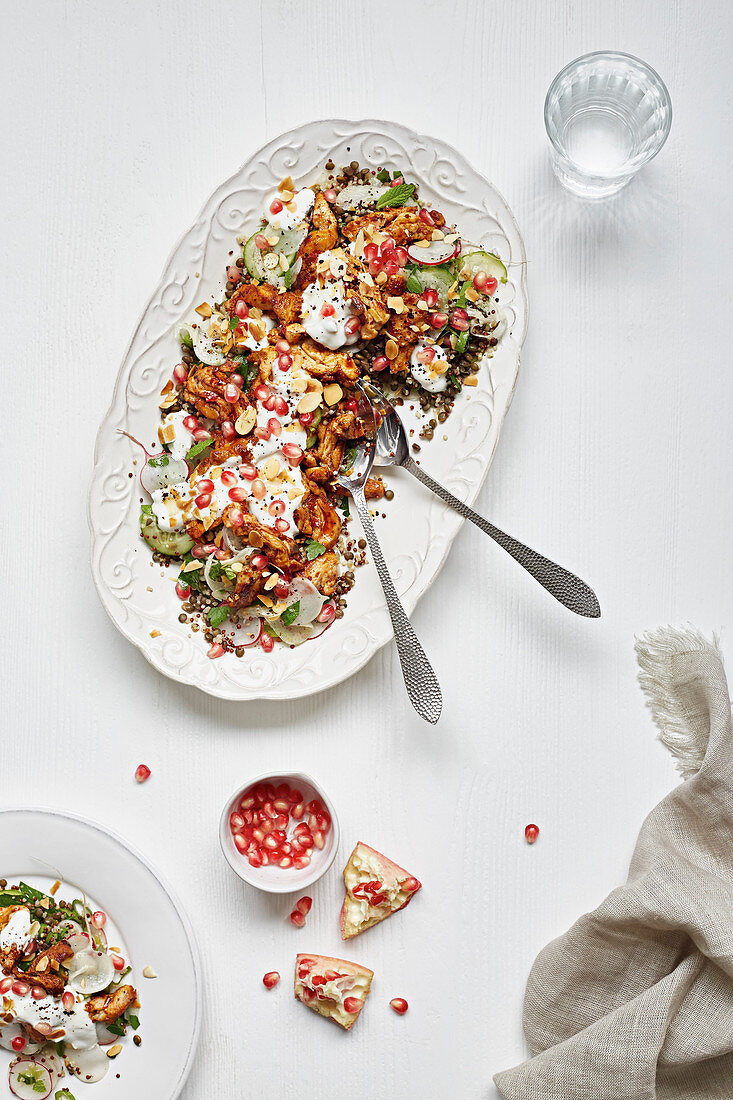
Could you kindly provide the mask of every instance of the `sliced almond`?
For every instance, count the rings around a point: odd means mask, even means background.
[[[291,176],[289,175],[280,181],[280,183],[278,186],[278,191],[282,192],[285,191],[289,191],[293,192],[295,190],[295,186]]]
[[[466,289],[465,296],[470,302],[476,302],[479,298],[479,294],[472,286]]]
[[[211,306],[206,302],[202,302],[199,306],[195,307],[195,311],[203,318],[207,318],[211,317],[213,312]]]
[[[399,315],[404,312],[405,306],[403,298],[399,296],[387,296],[387,308]]]
[[[438,228],[435,228],[432,232],[431,237],[432,241],[440,241],[444,240],[445,236],[444,232]]]
[[[413,242],[413,247],[423,248],[427,248],[431,245],[429,240],[420,240]]]
[[[47,960],[41,960],[41,961],[36,968],[37,971],[44,969],[44,971],[47,967]],[[156,629],[150,632],[150,637],[154,639],[161,635],[161,631]],[[45,963],[46,965],[41,965]]]
[[[249,317],[255,319],[259,320],[263,316],[262,311],[259,307],[251,307],[249,311]]]
[[[114,1043],[106,1052],[108,1058],[113,1059],[121,1053],[122,1049],[122,1045],[118,1043]]]
[[[297,486],[293,485],[287,489],[287,493],[288,497],[291,501],[298,498],[303,495],[303,491]]]
[[[471,375],[464,379],[462,383],[466,386],[475,387],[478,385],[478,379],[476,375]]]
[[[256,413],[253,407],[250,406],[241,413],[235,422],[235,429],[239,435],[243,436],[249,434],[256,424]]]
[[[307,392],[298,403],[297,410],[300,413],[306,413],[313,412],[321,404],[322,396],[320,392]]]
[[[264,605],[270,609],[273,605],[273,601],[271,597],[261,594],[258,597],[259,601]]]
[[[166,410],[170,408],[175,404],[176,398],[175,394],[171,394],[164,398],[159,404],[159,409]]]
[[[157,974],[151,966],[147,965],[142,970],[143,977],[151,979],[157,978]]]
[[[424,311],[428,310],[427,304],[424,299],[419,299],[416,304],[417,308]]]
[[[183,573],[193,572],[194,571],[203,568],[202,562],[194,560],[185,565],[182,570]]]
[[[361,329],[361,337],[365,340],[369,340],[374,338],[377,334],[377,328],[370,324],[364,324]]]
[[[264,322],[255,320],[249,322],[249,331],[255,340],[260,341],[264,338],[266,330]]]
[[[158,429],[158,436],[161,444],[170,444],[175,438],[175,426],[171,423],[166,425],[160,425]]]
[[[161,396],[170,393],[173,388],[173,382],[169,379],[164,386],[161,391]]]
[[[396,359],[399,353],[399,346],[393,339],[389,338],[385,344],[385,355],[390,360]]]
[[[378,285],[382,285],[387,282],[388,278],[386,271],[380,271],[376,278],[376,282]]]
[[[365,272],[362,276],[363,281],[369,288],[373,288],[375,284],[374,285],[374,280],[370,272]]]
[[[291,378],[290,385],[290,389],[296,392],[306,393],[308,382],[307,377],[302,376]]]
[[[280,472],[280,463],[279,459],[272,455],[263,465],[261,469],[266,479],[271,480],[277,477]]]
[[[278,244],[280,239],[279,235],[273,235],[266,237],[267,244],[273,247]]]
[[[322,393],[323,389],[323,385],[320,379],[313,376],[306,376],[306,392],[311,392]]]
[[[456,242],[459,238],[459,234],[455,233],[451,233],[444,237],[446,244],[452,244]]]
[[[229,564],[227,564],[227,568],[236,573],[241,572],[244,567],[243,562],[232,562]]]
[[[273,573],[265,582],[264,588],[267,592],[274,588],[279,581],[280,577],[278,573]]]
[[[283,252],[279,258],[279,265],[281,271],[286,272],[289,268],[289,264],[286,256]]]
[[[289,203],[293,201],[294,197],[294,191],[290,188],[285,188],[280,190],[281,198],[284,203]]]
[[[448,370],[450,365],[447,359],[436,357],[431,364],[432,372],[438,375],[444,375]]]
[[[343,388],[337,383],[332,383],[324,387],[323,393],[323,397],[326,403],[329,407],[335,405],[343,396]]]
[[[279,267],[280,259],[278,255],[274,253],[269,253],[263,258],[262,262],[265,269],[269,270],[273,270]]]

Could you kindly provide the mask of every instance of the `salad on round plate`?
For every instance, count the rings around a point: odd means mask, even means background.
[[[315,639],[343,615],[357,567],[365,562],[364,542],[348,535],[349,503],[335,476],[364,430],[355,382],[362,376],[374,380],[398,406],[406,402],[422,414],[419,438],[432,440],[465,388],[476,387],[481,360],[492,353],[507,326],[499,295],[507,270],[499,257],[463,239],[459,230],[420,198],[418,184],[407,180],[405,173],[348,165],[339,169],[329,160],[318,178],[299,189],[288,176],[268,199],[261,222],[232,249],[219,294],[201,302],[180,334],[181,354],[161,392],[157,445],[142,450],[140,533],[161,565],[175,568],[175,590],[182,604],[179,619],[206,640],[210,659],[232,654],[242,658],[253,645],[270,652],[277,643],[293,646]],[[375,502],[395,494],[376,476],[367,482],[367,497]]]

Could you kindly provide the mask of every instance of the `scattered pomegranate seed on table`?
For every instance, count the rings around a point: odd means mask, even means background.
[[[403,1015],[408,1011],[408,1002],[403,998],[393,998],[390,1002],[390,1006],[397,1014]]]
[[[291,913],[289,919],[294,926],[300,928],[304,927],[306,922],[306,918],[304,914],[295,909]]]
[[[151,774],[151,769],[144,764],[140,764],[135,771],[135,778],[138,783],[143,783],[148,780]]]
[[[539,827],[535,824],[528,824],[525,829],[525,836],[527,843],[534,844],[539,835]]]
[[[265,974],[263,977],[262,981],[264,985],[268,990],[273,988],[280,982],[280,974],[276,970]]]
[[[310,896],[303,896],[296,904],[295,909],[306,917],[308,915],[312,907],[313,901]]]

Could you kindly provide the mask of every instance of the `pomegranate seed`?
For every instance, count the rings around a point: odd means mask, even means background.
[[[430,211],[425,208],[422,208],[419,213],[419,219],[425,224],[430,226],[434,226],[435,224],[434,220]]]
[[[11,990],[13,983],[13,978],[4,978],[0,983],[0,994],[5,994]]]
[[[403,1016],[408,1010],[408,1002],[403,998],[394,998],[390,1001],[390,1005],[395,1012]]]
[[[309,427],[313,420],[313,413],[299,413],[299,419],[302,426]]]
[[[251,866],[255,868],[260,868],[263,864],[262,858],[257,850],[249,853],[248,857],[248,861]]]
[[[274,809],[275,809],[282,813],[289,811],[289,803],[287,799],[281,797],[275,800],[273,804]]]
[[[362,1004],[361,1000],[355,997],[346,997],[343,1003],[344,1011],[350,1014],[354,1014],[358,1012]]]
[[[265,837],[265,831],[261,828],[257,828],[253,830],[253,839],[259,843],[263,841]]]
[[[195,442],[201,442],[208,439],[211,439],[211,433],[204,429],[199,428],[192,432],[192,434]]]
[[[369,243],[364,246],[364,257],[369,264],[379,256],[379,246],[374,243]]]
[[[274,528],[280,533],[285,534],[290,528],[290,522],[281,518],[275,520]]]
[[[44,999],[47,995],[46,991],[43,987],[39,986],[33,986],[31,990],[31,997],[35,1000],[39,1000]]]
[[[189,585],[182,584],[177,581],[175,585],[176,596],[183,601],[187,600],[190,594],[191,589]]]
[[[92,925],[97,929],[103,928],[107,920],[106,914],[102,911],[96,911],[92,914],[91,921]]]
[[[404,176],[397,176],[393,178],[391,185],[392,187],[400,185],[404,183]]]
[[[316,830],[313,834],[313,840],[315,847],[319,849],[323,849],[325,845],[325,839],[322,832],[320,830]]]
[[[294,360],[290,354],[284,353],[285,354],[280,354],[277,361],[279,369],[284,372],[289,370]]]
[[[249,307],[243,300],[239,300],[235,303],[234,310],[237,317],[241,319],[247,319],[249,312]]]
[[[269,387],[261,384],[256,387],[254,392],[257,399],[261,401],[265,401],[271,394]]]
[[[196,488],[203,493],[213,493],[215,486],[213,481],[207,478],[201,478],[196,483]]]
[[[288,855],[283,855],[278,864],[281,868],[286,869],[290,868],[292,865],[292,858]]]
[[[274,645],[274,639],[269,635],[263,632],[260,642],[260,644],[263,650],[268,653],[272,652]]]
[[[394,253],[396,245],[394,239],[387,237],[380,247],[379,252],[382,257],[386,257],[393,253]]]
[[[274,596],[283,600],[288,595],[290,588],[288,581],[281,580],[276,584],[272,590]],[[285,822],[287,825],[287,818],[285,818]],[[278,803],[275,804],[277,807]]]
[[[308,915],[312,907],[313,901],[310,896],[303,896],[296,904],[296,910],[305,916]]]
[[[26,1039],[22,1036],[15,1036],[11,1041],[11,1047],[15,1052],[19,1052],[23,1050],[26,1044]]]
[[[344,330],[347,335],[352,336],[359,332],[361,327],[361,320],[357,317],[352,317],[345,323]]]
[[[272,851],[278,848],[279,844],[276,838],[272,834],[265,837],[263,843],[265,848]]]
[[[407,877],[401,884],[402,888],[405,892],[412,893],[416,891],[421,885],[419,881],[413,877]]]
[[[268,560],[266,556],[260,553],[252,555],[250,561],[253,567],[262,570],[268,565]]]
[[[318,799],[313,799],[307,804],[306,808],[310,814],[311,813],[323,812],[323,807],[321,803]]]
[[[224,655],[225,651],[221,644],[215,643],[209,648],[207,652],[207,656],[211,659],[216,659]]]
[[[275,215],[279,213],[283,210],[283,204],[280,200],[276,199],[271,202],[269,209],[271,214]]]
[[[173,378],[175,382],[181,385],[185,383],[188,376],[188,372],[186,368],[183,364],[177,364],[173,370]]]
[[[254,243],[259,250],[262,250],[268,247],[268,243],[267,239],[264,234],[256,234]]]
[[[148,780],[151,774],[150,768],[144,764],[140,764],[135,771],[135,778],[138,783],[143,783]]]
[[[256,478],[252,483],[252,495],[259,500],[263,500],[267,492],[265,483],[261,478]]]
[[[489,277],[485,271],[478,271],[474,276],[472,281],[475,288],[480,291],[485,287]]]
[[[29,984],[21,981],[15,981],[12,985],[12,992],[18,996],[24,996],[28,994],[30,990]]]
[[[196,496],[194,502],[197,508],[202,509],[208,508],[211,502],[212,497],[210,493],[201,493]]]
[[[240,476],[247,480],[254,480],[257,476],[257,469],[253,465],[245,463],[239,467]]]
[[[214,556],[217,560],[224,561],[230,559],[230,553],[227,549],[221,548],[223,549],[218,549],[214,552]]]
[[[488,295],[494,294],[498,287],[498,281],[494,276],[489,276],[487,280],[486,284],[484,288],[484,293]]]
[[[435,312],[430,316],[429,322],[432,328],[437,329],[441,328],[448,322],[448,315],[441,312]]]
[[[67,1012],[73,1011],[75,1000],[73,993],[66,989],[62,996],[62,1003],[63,1009]]]
[[[282,453],[286,460],[291,466],[296,467],[302,462],[305,452],[300,446],[294,443],[286,443],[282,448]]]
[[[288,856],[293,855],[293,847],[290,841],[286,841],[281,847],[282,854]]]
[[[228,490],[228,495],[229,499],[235,502],[240,503],[244,502],[248,495],[246,490],[240,487],[236,487]]]
[[[273,988],[280,982],[280,974],[276,971],[265,973],[262,979],[263,983],[268,990]]]
[[[376,356],[372,362],[372,369],[375,371],[381,371],[387,368],[389,364],[389,361],[386,356]]]
[[[331,602],[324,604],[324,605],[317,617],[317,621],[324,624],[330,622],[335,616],[335,607]]]
[[[306,920],[305,916],[300,912],[296,909],[291,912],[290,916],[290,920],[292,924],[296,927],[300,928],[304,927]]]
[[[539,835],[539,827],[535,824],[528,824],[525,829],[525,838],[529,844],[534,844]]]
[[[256,805],[256,800],[254,795],[245,795],[242,799],[240,803],[242,810],[250,810]]]
[[[304,854],[293,857],[293,867],[297,869],[303,869],[309,865],[311,861],[311,857],[307,854]]]
[[[457,309],[453,310],[450,316],[450,325],[457,331],[466,331],[469,326],[469,320],[466,311],[458,307]]]
[[[329,188],[323,192],[324,197],[328,203],[332,203],[336,201],[337,197],[337,192],[333,188]]]
[[[327,302],[322,305],[320,313],[323,318],[327,317],[335,315],[335,307],[330,303]]]
[[[264,407],[267,411],[274,411],[275,407],[276,395],[271,392],[268,397],[264,399],[262,403]]]
[[[283,427],[280,421],[274,417],[268,420],[267,426],[271,435],[277,438],[282,434]]]
[[[287,354],[290,350],[291,345],[286,339],[280,339],[276,342],[275,347],[276,351],[281,354]]]
[[[271,433],[268,429],[264,427],[259,426],[254,428],[254,436],[258,439],[262,441],[268,441],[271,437]]]
[[[244,522],[244,514],[241,509],[235,506],[229,507],[227,518],[227,525],[233,527],[240,527]]]
[[[233,812],[230,816],[229,822],[231,831],[238,831],[242,829],[245,823],[244,818],[240,814]]]
[[[239,282],[241,277],[239,269],[235,265],[231,265],[227,267],[227,277],[229,281],[235,284]]]
[[[184,418],[182,423],[185,428],[190,431],[194,431],[198,426],[198,421],[196,417],[192,415],[189,415]]]
[[[240,389],[231,382],[225,385],[224,390],[224,396],[226,401],[231,404],[236,403],[240,396]]]
[[[306,1003],[311,1003],[317,996],[316,992],[308,987],[304,987],[302,990],[302,994],[303,998]]]
[[[424,292],[422,296],[426,304],[430,309],[434,309],[438,304],[438,294],[436,290],[432,288],[428,288]]]
[[[393,278],[400,274],[400,267],[396,260],[390,259],[385,263],[384,271],[388,277]]]
[[[369,271],[373,278],[379,275],[383,271],[384,267],[384,263],[379,257],[369,262]]]
[[[197,558],[200,559],[206,558],[216,551],[217,548],[215,544],[205,544],[203,545],[195,546],[192,551],[192,555]]]
[[[220,479],[223,485],[231,487],[237,484],[237,477],[233,471],[224,469],[220,475]]]
[[[400,247],[395,250],[394,256],[400,267],[404,267],[407,263],[409,258],[406,248]]]
[[[269,514],[274,517],[282,515],[286,511],[286,506],[283,500],[277,499],[272,501],[268,508]]]
[[[234,425],[231,421],[227,420],[221,423],[221,429],[222,435],[226,441],[230,441],[234,439],[237,434],[235,430]]]
[[[304,804],[301,801],[292,807],[291,811],[291,815],[295,820],[299,820],[303,817],[305,810]]]
[[[425,347],[416,353],[416,357],[419,362],[427,364],[431,363],[436,358],[436,350],[432,347]]]
[[[110,957],[115,971],[120,972],[125,969],[125,960],[120,956],[111,952]]]

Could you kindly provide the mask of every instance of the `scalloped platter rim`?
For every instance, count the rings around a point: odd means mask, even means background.
[[[475,389],[461,393],[450,416],[430,443],[421,443],[421,458],[429,472],[469,504],[473,503],[486,477],[516,382],[528,317],[525,248],[516,222],[501,194],[452,147],[440,139],[422,136],[398,124],[373,120],[332,120],[305,124],[268,142],[215,191],[175,249],[135,331],[116,380],[112,402],[98,433],[88,504],[93,578],[104,607],[116,626],[160,673],[227,700],[284,699],[303,697],[331,687],[358,671],[393,634],[375,570],[370,564],[359,569],[343,618],[316,640],[291,650],[279,645],[268,655],[258,648],[245,650],[245,658],[208,659],[203,637],[178,621],[179,605],[170,573],[155,565],[139,534],[139,492],[133,444],[118,432],[122,428],[144,441],[156,439],[159,393],[178,357],[177,333],[198,303],[222,288],[221,276],[236,238],[257,222],[265,197],[289,174],[299,186],[318,176],[329,156],[339,165],[356,159],[364,166],[399,168],[420,184],[420,192],[470,239],[499,254],[509,268],[502,299],[510,323],[492,357],[483,360]],[[408,614],[436,577],[464,520],[402,471],[389,470],[384,478],[396,493],[378,517],[377,530],[396,585]],[[419,427],[406,405],[402,411],[408,426]],[[360,534],[356,517],[348,524],[352,535]]]

